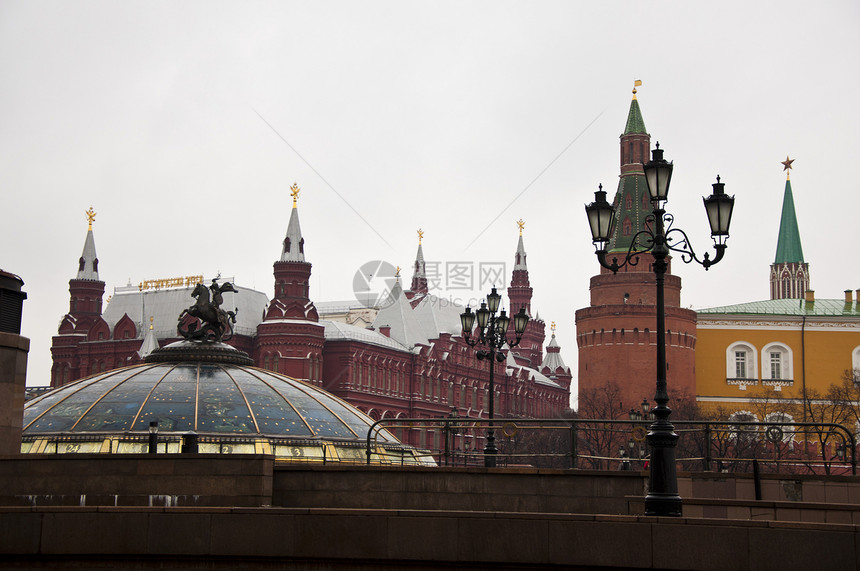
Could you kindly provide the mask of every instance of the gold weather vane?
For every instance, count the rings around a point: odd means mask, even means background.
[[[92,231],[92,224],[95,219],[96,213],[91,206],[85,213],[87,217],[88,221],[88,230]]]
[[[424,232],[420,227],[417,232],[419,240],[419,245],[421,245],[424,233]]]
[[[553,320],[551,323],[551,330],[553,335],[555,334],[556,326],[556,324]]]
[[[522,233],[525,223],[521,218],[517,221],[515,222],[517,223],[519,230],[519,235],[522,236]]]
[[[642,81],[638,79],[634,80],[634,87],[632,91],[634,101],[636,98],[637,91],[636,87],[638,87],[642,85]]]
[[[153,328],[154,316],[151,316],[150,319],[150,330],[154,329]]]
[[[293,199],[293,208],[296,208],[297,202],[297,198],[300,192],[300,188],[296,185],[298,184],[294,182],[294,184],[290,187],[291,195]]]
[[[789,171],[787,174],[787,181],[790,177],[790,170],[792,167],[792,163],[795,161],[791,159],[790,160],[788,155],[787,154],[786,160],[780,163],[784,165],[784,171]]]
[[[396,267],[395,278],[399,278],[400,277],[401,267],[399,266]]]

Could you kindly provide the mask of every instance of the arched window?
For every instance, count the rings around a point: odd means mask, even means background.
[[[279,372],[279,354],[275,354],[273,357],[272,362],[272,370],[275,372]]]
[[[632,209],[633,207],[633,198],[632,194],[627,194],[625,200],[625,205],[627,209]]]
[[[627,236],[631,235],[632,231],[632,223],[629,217],[627,217],[623,220],[622,225],[622,231],[624,236]]]
[[[854,370],[854,381],[856,384],[860,384],[860,345],[853,350],[852,355],[852,367]]]
[[[740,441],[750,442],[754,439],[759,427],[753,426],[746,426],[739,424],[731,424],[732,437]],[[759,422],[758,417],[752,412],[744,410],[740,410],[731,414],[728,419],[731,422],[736,422],[740,423],[749,422]]]
[[[793,383],[792,351],[789,347],[781,343],[770,343],[763,348],[761,356],[762,370],[762,384],[789,385]]]
[[[735,384],[740,386],[744,390],[746,385],[750,384],[753,385],[757,384],[758,377],[757,362],[757,350],[753,345],[747,342],[740,341],[729,345],[726,351],[726,375],[728,384]]]

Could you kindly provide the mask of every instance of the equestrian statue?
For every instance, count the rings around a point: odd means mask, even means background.
[[[236,323],[236,314],[239,310],[231,311],[226,311],[219,308],[223,302],[223,292],[237,292],[229,281],[219,285],[217,281],[221,278],[214,278],[208,288],[201,283],[197,284],[191,295],[196,299],[196,303],[181,313],[177,327],[178,333],[187,340],[220,342],[229,340],[233,334],[233,329],[232,325]],[[183,328],[183,320],[187,315],[199,319],[202,323],[199,327],[195,320],[190,323],[187,328]]]

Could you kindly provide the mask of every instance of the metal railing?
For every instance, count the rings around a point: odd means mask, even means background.
[[[853,432],[843,425],[834,423],[713,421],[709,420],[676,420],[672,422],[679,437],[676,457],[680,469],[687,471],[749,472],[761,465],[774,472],[839,473],[857,474],[857,441]],[[566,419],[541,419],[501,418],[493,421],[499,450],[496,459],[499,466],[522,465],[571,469],[635,470],[647,468],[650,456],[646,437],[650,420]],[[487,419],[453,417],[383,419],[375,422],[367,432],[365,453],[369,464],[372,455],[379,457],[381,447],[376,445],[376,435],[384,429],[400,435],[404,443],[417,444],[441,466],[484,466],[483,439],[490,424]],[[414,431],[425,431],[425,445],[417,438],[407,436]]]

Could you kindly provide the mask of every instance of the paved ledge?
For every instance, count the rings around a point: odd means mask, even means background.
[[[238,557],[245,569],[396,568],[429,568],[435,565],[457,568],[601,568],[722,570],[727,569],[858,569],[859,525],[696,518],[664,518],[628,515],[605,515],[325,508],[99,507],[24,507],[0,508],[0,550],[6,562],[23,567],[47,564],[56,568],[95,565],[114,567],[156,568],[171,560],[171,567],[220,567]]]

